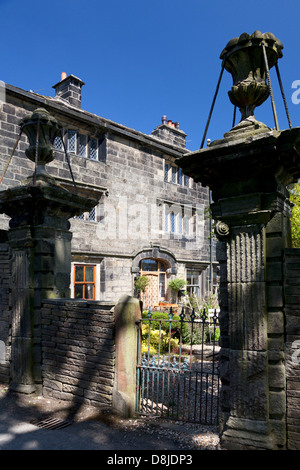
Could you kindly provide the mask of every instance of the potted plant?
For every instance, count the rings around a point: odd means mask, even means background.
[[[176,301],[177,303],[178,294],[183,291],[183,287],[186,285],[186,281],[184,279],[176,278],[169,282],[169,287],[175,292],[176,296]]]
[[[150,282],[150,279],[146,276],[141,276],[135,279],[135,288],[140,291],[145,292],[146,288]]]

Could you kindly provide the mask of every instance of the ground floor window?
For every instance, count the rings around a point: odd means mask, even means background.
[[[86,299],[95,300],[95,265],[74,264],[74,297],[77,299]]]
[[[208,286],[207,283],[208,282],[207,277],[206,270],[197,270],[187,269],[186,278],[187,283],[186,285],[186,289],[187,295],[192,296],[196,296],[194,297],[200,298],[204,297],[207,293]]]

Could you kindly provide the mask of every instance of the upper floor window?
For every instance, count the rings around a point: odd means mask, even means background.
[[[89,136],[78,132],[74,129],[68,129],[67,132],[67,145],[66,145],[68,153],[80,155],[80,156],[94,160],[98,160],[98,146],[99,144],[98,139]],[[55,150],[63,150],[63,142],[61,137],[56,137],[54,144]]]
[[[98,159],[98,144],[97,139],[93,138],[90,138],[89,144],[89,155],[91,159],[96,160]]]
[[[87,156],[87,136],[82,134],[79,134],[78,143],[78,152],[80,156],[85,157]]]
[[[193,222],[194,212],[191,208],[186,208],[183,206],[173,204],[171,205],[164,203],[164,222],[165,232],[178,235],[190,236],[192,232],[191,226]]]
[[[97,206],[96,206],[89,212],[82,213],[81,215],[77,216],[75,216],[75,219],[87,221],[92,222],[97,222]]]
[[[190,187],[190,177],[186,175],[183,174],[182,169],[176,166],[169,163],[165,163],[164,170],[164,180],[165,182],[169,182],[183,186]]]
[[[69,129],[68,132],[67,149],[69,153],[77,153],[77,133],[75,130],[71,129]]]
[[[63,142],[61,137],[59,136],[58,136],[55,138],[54,147],[56,150],[63,150]]]

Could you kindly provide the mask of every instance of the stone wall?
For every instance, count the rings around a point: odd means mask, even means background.
[[[63,300],[48,300],[44,302],[42,310],[42,355],[43,395],[58,399],[70,401],[74,404],[82,403],[93,406],[111,407],[114,378],[115,358],[114,323],[113,305],[104,302]]]
[[[288,449],[293,450],[300,450],[300,249],[285,249],[284,276],[285,310],[286,348],[286,368],[287,390],[287,423]]]
[[[10,254],[7,242],[6,232],[0,231],[0,383],[9,383],[10,379],[10,364],[11,342],[11,319],[10,298],[9,290],[10,268]]]

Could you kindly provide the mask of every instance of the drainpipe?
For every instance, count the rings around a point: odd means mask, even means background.
[[[213,248],[212,229],[212,219],[210,216],[210,289],[211,295],[213,292]],[[209,197],[210,205],[212,204],[212,192],[210,189],[209,193]]]

